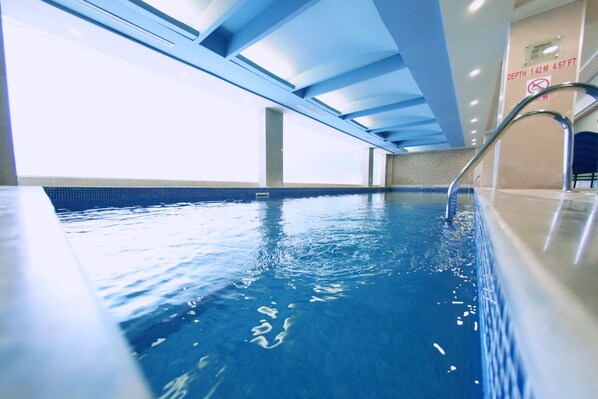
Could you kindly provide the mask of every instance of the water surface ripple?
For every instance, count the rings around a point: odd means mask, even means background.
[[[472,218],[467,201],[451,227],[442,222],[444,196],[432,194],[386,193],[245,202],[181,204],[143,208],[112,208],[59,214],[70,241],[83,266],[115,320],[121,324],[157,398],[262,398],[266,397],[315,398],[473,398],[482,397]]]

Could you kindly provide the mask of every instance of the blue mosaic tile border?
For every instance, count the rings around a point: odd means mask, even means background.
[[[46,193],[57,210],[81,210],[106,207],[145,206],[176,203],[181,202],[220,201],[241,201],[256,200],[256,193],[268,193],[270,198],[274,199],[292,197],[305,197],[327,195],[336,195],[374,193],[391,191],[387,188],[346,187],[287,188],[261,188],[253,187],[249,188],[207,187],[43,187]]]
[[[446,194],[448,190],[448,187],[430,187],[423,186],[419,187],[392,187],[390,191],[397,192],[422,192],[441,193]],[[473,187],[460,187],[458,191],[460,193],[466,193],[473,194],[474,191]]]
[[[534,398],[532,387],[525,370],[514,334],[509,314],[509,310],[495,271],[495,257],[485,224],[483,210],[476,196],[474,214],[475,220],[474,224],[476,252],[478,264],[478,292],[480,315],[481,340],[483,361],[484,397],[488,399],[500,399],[504,398],[515,399],[530,399]]]

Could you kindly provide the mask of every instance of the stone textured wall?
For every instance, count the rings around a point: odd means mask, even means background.
[[[474,149],[458,149],[454,150],[414,153],[394,154],[392,161],[392,185],[431,186],[447,186],[456,176],[467,162],[474,156]],[[462,181],[463,185],[471,182],[471,171]]]

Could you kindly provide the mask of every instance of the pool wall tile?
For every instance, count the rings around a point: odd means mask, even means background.
[[[534,398],[533,390],[521,359],[516,339],[512,327],[508,306],[503,295],[501,286],[497,278],[495,267],[495,253],[484,220],[484,214],[479,202],[476,197],[474,213],[475,217],[475,236],[476,254],[478,265],[478,291],[479,307],[481,311],[480,319],[483,372],[484,396],[487,399],[514,398]]]
[[[447,187],[441,186],[393,186],[390,191],[397,192],[411,192],[442,193],[446,194],[448,190],[448,185]],[[472,194],[474,191],[473,187],[460,187],[458,191],[460,193],[465,193]]]
[[[217,187],[211,188],[199,187],[44,187],[45,192],[51,200],[56,209],[80,210],[96,208],[131,206],[146,206],[187,202],[216,201],[246,201],[255,200],[258,193],[267,193],[269,198],[273,199],[293,197],[308,197],[312,196],[375,193],[390,191],[389,188],[348,187],[278,188],[227,188]]]

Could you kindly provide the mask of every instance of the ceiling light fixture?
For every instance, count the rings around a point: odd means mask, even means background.
[[[478,100],[474,100],[470,102],[470,105],[473,106],[477,105],[479,102]]]
[[[470,122],[473,123],[477,122],[479,120],[477,118],[473,118],[473,120],[472,118]]]
[[[477,130],[473,130],[472,129],[471,134],[476,134],[477,132]]]
[[[484,3],[484,0],[474,0],[469,6],[468,8],[470,12],[475,12],[481,8]]]
[[[479,75],[481,71],[479,70],[481,69],[477,68],[473,70],[469,73],[470,78],[471,77],[474,77]]]

